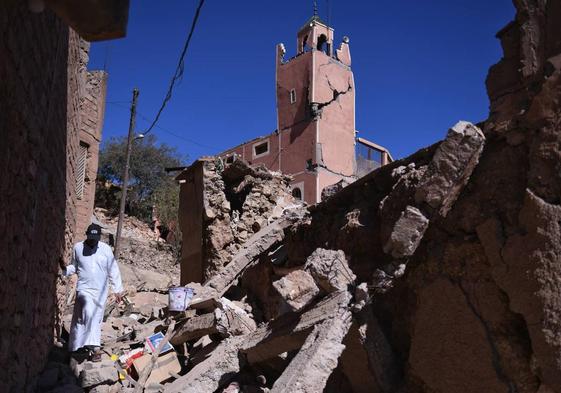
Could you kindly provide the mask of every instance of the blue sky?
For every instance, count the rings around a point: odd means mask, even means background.
[[[334,27],[336,46],[344,34],[349,37],[356,88],[356,124],[361,136],[388,147],[395,158],[403,157],[442,138],[449,127],[459,120],[477,122],[487,118],[489,104],[484,83],[488,68],[501,58],[500,42],[493,35],[515,16],[511,0],[345,0],[319,0],[319,15]],[[200,156],[213,154],[252,138],[272,132],[276,128],[275,95],[275,45],[281,41],[286,45],[288,58],[294,54],[297,29],[312,15],[312,1],[292,0],[277,1],[265,0],[230,1],[206,0],[186,60],[184,77],[178,85],[154,132],[160,141],[175,146],[190,161]],[[164,97],[198,1],[194,0],[174,0],[158,1],[139,0],[131,2],[127,38],[92,44],[89,69],[107,69],[110,75],[103,138],[126,135],[129,121],[128,104],[133,86],[140,89],[137,125],[139,133],[147,127]]]

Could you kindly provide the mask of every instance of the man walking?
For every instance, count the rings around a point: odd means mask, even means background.
[[[101,233],[101,226],[92,223],[86,230],[87,239],[74,245],[72,257],[72,263],[65,268],[64,275],[69,276],[73,274],[78,274],[75,302],[69,340],[69,351],[76,351],[82,348],[89,350],[92,355],[93,360],[100,360],[101,330],[108,291],[108,283],[110,284],[118,302],[121,301],[123,290],[120,271],[110,246],[100,241]]]

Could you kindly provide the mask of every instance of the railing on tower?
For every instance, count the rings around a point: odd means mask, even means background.
[[[359,178],[364,176],[374,170],[393,161],[393,158],[387,149],[381,146],[362,138],[357,138],[356,141],[355,151],[356,167],[356,176]]]

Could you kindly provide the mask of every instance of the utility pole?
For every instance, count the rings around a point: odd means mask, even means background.
[[[123,177],[122,192],[120,203],[120,207],[115,241],[114,252],[115,258],[119,258],[119,248],[125,208],[126,203],[126,199],[129,177],[130,155],[131,157],[132,144],[135,138],[134,137],[136,118],[136,108],[139,91],[136,87],[133,91],[130,120],[126,150],[126,160]],[[143,138],[143,135],[139,137]]]

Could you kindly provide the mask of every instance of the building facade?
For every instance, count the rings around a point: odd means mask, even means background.
[[[108,75],[105,71],[87,71],[83,80],[83,86],[80,98],[80,119],[79,142],[74,186],[77,201],[76,210],[76,233],[78,237],[84,234],[89,224],[91,224],[94,206],[95,192],[101,138],[105,109],[106,94]]]
[[[58,305],[66,303],[66,289],[57,277],[61,265],[68,260],[68,251],[81,224],[77,218],[78,214],[88,204],[83,196],[92,191],[86,183],[82,190],[82,200],[77,194],[78,178],[95,173],[96,160],[103,106],[99,106],[104,94],[94,93],[97,78],[106,79],[98,73],[87,74],[87,44],[83,39],[107,39],[124,35],[128,12],[128,1],[115,0],[53,1],[26,1],[6,0],[0,6],[0,78],[2,85],[0,92],[0,166],[3,179],[0,183],[0,275],[4,278],[0,290],[0,365],[0,392],[34,392],[37,376],[46,363],[48,353],[53,343],[53,333],[57,324]],[[80,171],[81,143],[93,149],[85,152],[84,169]]]
[[[334,30],[314,15],[297,33],[297,54],[289,59],[285,59],[286,52],[283,44],[278,44],[276,50],[276,73],[277,129],[269,135],[249,141],[219,154],[227,163],[240,158],[254,165],[263,164],[269,169],[293,176],[292,188],[294,196],[309,203],[316,203],[320,201],[323,189],[342,180],[350,182],[393,159],[386,148],[356,136],[355,119],[355,87],[351,64],[349,40],[345,37],[337,49],[333,45]]]

